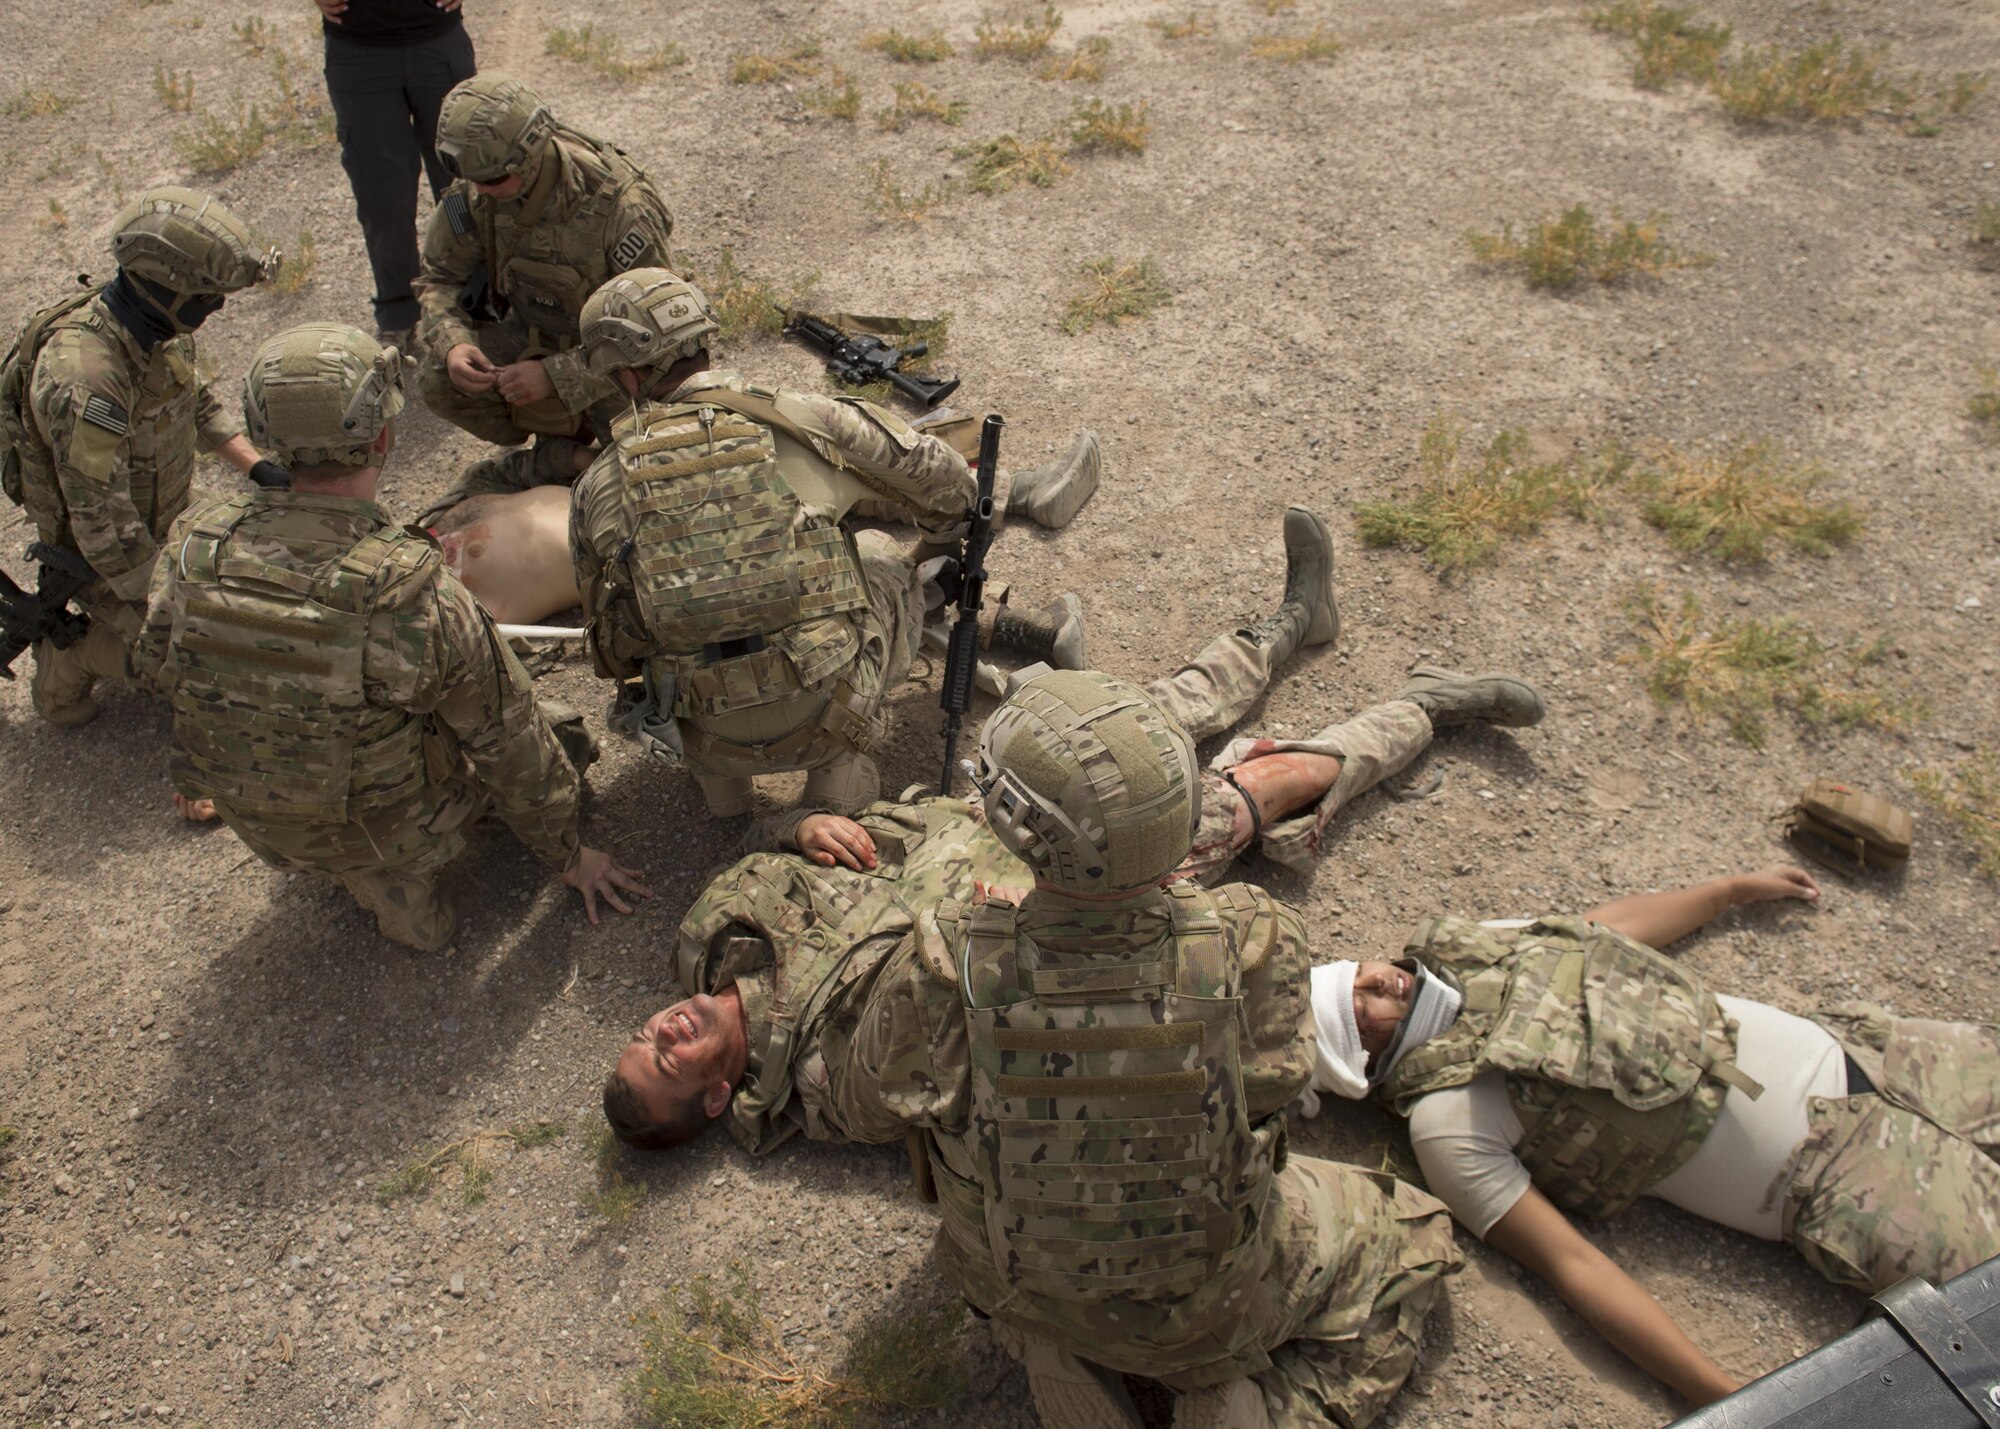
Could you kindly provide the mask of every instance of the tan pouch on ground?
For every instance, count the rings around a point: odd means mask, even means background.
[[[1914,822],[1911,813],[1881,798],[1824,778],[1813,782],[1789,812],[1786,831],[1809,856],[1822,863],[1863,868],[1902,868],[1911,852]]]

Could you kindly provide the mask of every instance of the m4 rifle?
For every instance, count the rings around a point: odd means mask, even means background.
[[[860,387],[884,381],[928,410],[946,398],[959,387],[959,378],[935,379],[904,373],[899,369],[904,362],[924,357],[929,351],[928,343],[920,339],[901,349],[867,333],[849,334],[822,319],[802,312],[788,312],[783,332],[819,350],[827,357],[826,371],[841,381]]]
[[[28,546],[27,557],[38,564],[39,574],[36,591],[26,591],[4,572],[0,570],[0,678],[13,679],[12,664],[18,656],[46,638],[58,649],[66,649],[82,639],[89,629],[89,616],[69,609],[69,602],[94,579],[94,572],[80,554],[38,542]]]

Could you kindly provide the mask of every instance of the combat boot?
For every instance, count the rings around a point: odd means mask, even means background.
[[[1331,538],[1321,519],[1305,507],[1292,505],[1285,514],[1283,530],[1287,561],[1285,594],[1276,612],[1236,632],[1243,637],[1270,648],[1272,668],[1282,664],[1301,648],[1331,643],[1339,636],[1340,620],[1333,590],[1333,558]]]
[[[1005,507],[1006,515],[1024,517],[1050,530],[1066,526],[1098,488],[1102,463],[1100,446],[1095,431],[1085,428],[1062,459],[1013,475]]]
[[[1435,729],[1480,723],[1526,728],[1538,724],[1546,714],[1543,697],[1533,686],[1515,677],[1498,674],[1469,675],[1434,667],[1421,666],[1412,670],[1408,682],[1398,697],[1422,707]]]
[[[1044,609],[1023,614],[1011,606],[1002,606],[996,611],[988,644],[992,647],[1027,655],[1060,669],[1089,670],[1085,625],[1079,596],[1067,591]]]

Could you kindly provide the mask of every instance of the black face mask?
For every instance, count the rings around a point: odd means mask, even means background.
[[[191,333],[197,329],[211,316],[222,309],[226,300],[225,295],[203,293],[186,296],[172,312],[173,321],[181,331]]]
[[[111,314],[143,348],[149,351],[175,335],[175,325],[170,317],[140,286],[140,282],[121,270],[104,291],[103,299]]]
[[[148,350],[178,333],[191,333],[224,305],[225,295],[211,293],[181,294],[172,289],[122,271],[104,293],[105,302],[119,322]]]

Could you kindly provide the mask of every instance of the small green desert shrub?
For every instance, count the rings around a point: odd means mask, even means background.
[[[1158,265],[1149,255],[1130,260],[1106,256],[1086,261],[1079,269],[1086,283],[1085,290],[1071,298],[1066,305],[1061,325],[1065,333],[1079,334],[1102,322],[1116,323],[1138,319],[1171,302],[1172,291]]]

